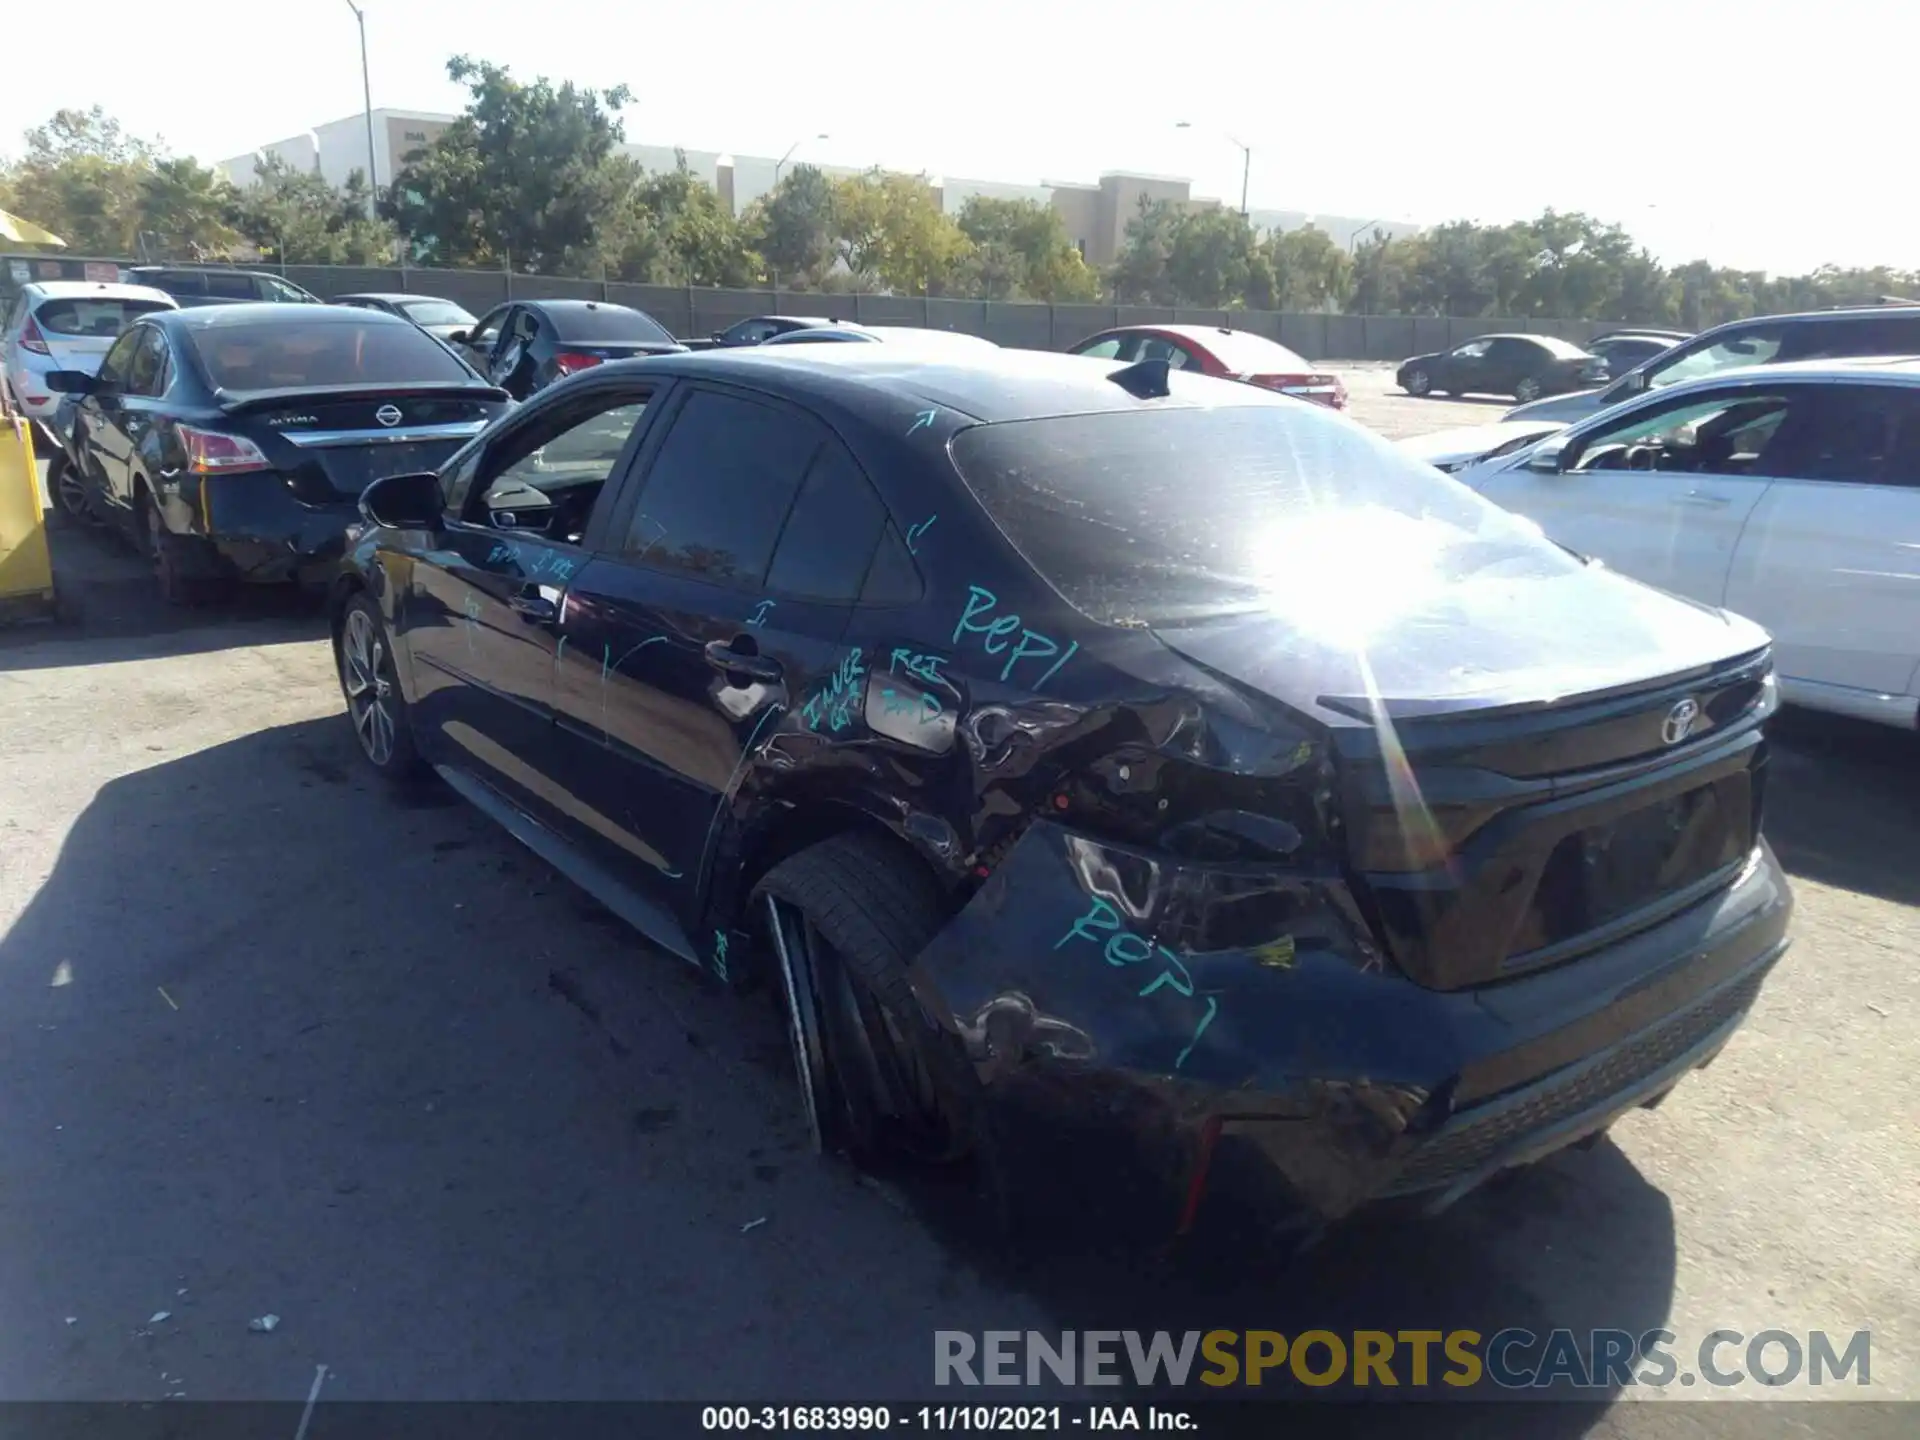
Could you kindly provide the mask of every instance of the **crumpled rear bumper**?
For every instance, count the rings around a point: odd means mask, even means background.
[[[1479,989],[1441,992],[1414,985],[1383,959],[1336,868],[1323,873],[1199,864],[1104,844],[1042,821],[1021,837],[977,895],[915,960],[914,988],[931,1019],[950,1033],[957,1077],[979,1104],[984,1133],[1010,1151],[1000,1159],[1022,1183],[1097,1181],[1106,1202],[1128,1202],[1167,1232],[1192,1221],[1202,1193],[1230,1184],[1260,1188],[1262,1206],[1314,1224],[1336,1219],[1378,1198],[1418,1193],[1444,1205],[1495,1173],[1595,1134],[1627,1109],[1659,1099],[1689,1069],[1709,1061],[1738,1026],[1784,946],[1792,898],[1764,843],[1735,883],[1712,898],[1618,944],[1536,974]]]

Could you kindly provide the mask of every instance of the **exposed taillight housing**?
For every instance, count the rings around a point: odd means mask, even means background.
[[[1344,384],[1337,375],[1313,372],[1303,373],[1243,375],[1234,377],[1251,384],[1338,409],[1346,409],[1348,398]]]
[[[602,363],[604,357],[577,352],[558,352],[554,358],[555,367],[561,376],[570,375]]]
[[[19,343],[22,349],[44,356],[50,356],[50,348],[34,319],[30,315],[21,333]]]
[[[188,473],[202,475],[243,473],[271,469],[271,464],[256,444],[245,437],[206,430],[180,423],[177,427],[186,455]]]

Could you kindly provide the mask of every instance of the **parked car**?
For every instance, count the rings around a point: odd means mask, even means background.
[[[729,987],[770,984],[786,997],[806,1108],[820,1146],[945,1158],[980,1136],[1074,1137],[1073,1162],[1001,1171],[1152,1176],[1162,1225],[1193,1216],[1224,1115],[1236,1120],[1225,1177],[1267,1168],[1276,1223],[1287,1205],[1330,1220],[1379,1195],[1418,1194],[1438,1208],[1498,1171],[1598,1133],[1711,1059],[1739,1024],[1786,941],[1788,885],[1758,833],[1770,664],[1759,628],[1589,564],[1343,417],[1246,384],[1049,354],[960,347],[904,366],[884,345],[839,344],[797,354],[777,345],[598,366],[497,422],[439,470],[374,484],[331,611],[341,685],[364,763],[398,782],[424,766],[667,950]]]
[[[469,331],[478,323],[472,314],[456,303],[436,297],[405,293],[370,293],[335,296],[330,303],[380,311],[408,320],[442,340],[451,341],[456,334]]]
[[[40,423],[52,418],[61,397],[45,383],[50,372],[63,369],[93,373],[116,337],[137,315],[176,308],[173,300],[157,290],[138,285],[76,281],[42,281],[21,286],[0,327],[0,368],[19,414]]]
[[[827,317],[801,316],[757,316],[739,321],[723,330],[713,332],[709,339],[686,342],[690,349],[730,348],[758,345],[775,336],[798,330],[832,325],[838,323]]]
[[[1563,428],[1557,421],[1503,421],[1483,426],[1455,428],[1395,441],[1401,452],[1449,474],[1476,462],[1512,453],[1531,446],[1546,436]]]
[[[130,281],[166,292],[183,308],[262,302],[320,304],[319,298],[277,275],[225,267],[179,266],[134,266],[127,271]]]
[[[1325,372],[1286,347],[1251,332],[1193,325],[1119,327],[1100,332],[1071,347],[1070,354],[1131,363],[1142,360],[1165,360],[1170,367],[1242,381],[1338,409],[1347,408],[1348,394],[1339,376]]]
[[[685,351],[685,347],[651,316],[630,307],[599,301],[571,300],[514,301],[495,307],[468,331],[449,334],[449,341],[463,348],[479,371],[518,400],[579,371],[616,359]]]
[[[1458,478],[1488,498],[1539,523],[1550,537],[1619,571],[1710,606],[1738,611],[1772,632],[1782,696],[1797,704],[1912,728],[1920,711],[1920,409],[1920,361],[1827,360],[1749,368],[1667,386],[1589,418],[1528,450],[1461,471]]]
[[[833,321],[824,325],[794,329],[773,335],[761,343],[765,346],[807,345],[832,342],[883,343],[976,351],[1000,348],[991,341],[968,333],[929,327],[862,325],[849,322]]]
[[[1685,332],[1635,330],[1612,331],[1589,340],[1584,348],[1605,361],[1609,378],[1622,375],[1670,349],[1676,344],[1691,337]]]
[[[162,595],[175,603],[211,598],[233,580],[325,582],[336,568],[361,490],[378,477],[437,464],[511,403],[448,348],[396,317],[342,307],[261,305],[155,311],[141,316],[116,340],[95,374],[57,370],[48,379],[55,392],[79,395],[72,447],[88,506],[149,554]]]
[[[1476,393],[1510,395],[1523,402],[1602,383],[1605,378],[1605,362],[1578,346],[1550,335],[1507,334],[1477,337],[1451,350],[1413,357],[1401,363],[1396,373],[1396,383],[1410,395],[1423,396],[1434,393],[1463,396]]]
[[[1551,420],[1572,423],[1644,392],[1742,367],[1826,358],[1920,355],[1920,308],[1883,305],[1736,320],[1699,333],[1597,391],[1546,399],[1507,412],[1507,419]]]

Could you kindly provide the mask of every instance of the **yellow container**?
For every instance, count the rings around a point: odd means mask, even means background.
[[[0,619],[41,618],[54,613],[55,593],[44,516],[29,425],[22,417],[0,417]]]

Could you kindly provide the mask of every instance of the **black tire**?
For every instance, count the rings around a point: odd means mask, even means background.
[[[1417,368],[1408,372],[1402,384],[1408,394],[1418,397],[1423,397],[1430,393],[1433,387],[1430,374],[1424,368]]]
[[[1527,376],[1518,380],[1512,393],[1516,402],[1525,404],[1541,398],[1543,391],[1542,383],[1535,377]]]
[[[361,760],[395,785],[408,785],[422,777],[427,768],[415,745],[409,711],[394,668],[391,638],[377,605],[365,592],[354,596],[345,607],[335,642],[336,669]]]
[[[808,1102],[822,1148],[846,1151],[857,1162],[895,1157],[936,1164],[959,1158],[969,1148],[971,1130],[963,1094],[965,1063],[952,1039],[927,1016],[910,990],[908,963],[945,922],[940,889],[928,868],[891,841],[870,834],[850,833],[828,839],[783,861],[768,873],[754,892],[754,914],[772,932],[768,901],[786,918],[784,950],[793,961],[794,981],[806,994],[786,993],[790,1021],[797,1012],[817,1017],[817,1052],[796,1020],[794,1036],[802,1086],[808,1086],[809,1055],[818,1053],[826,1074],[814,1075]],[[805,938],[805,955],[791,955],[793,938]]]
[[[208,559],[196,549],[203,544],[197,537],[175,535],[167,528],[156,503],[148,492],[143,489],[140,493],[140,510],[145,539],[145,550],[152,566],[157,587],[166,603],[182,606],[203,606],[223,599],[230,589],[228,582],[207,575]]]

